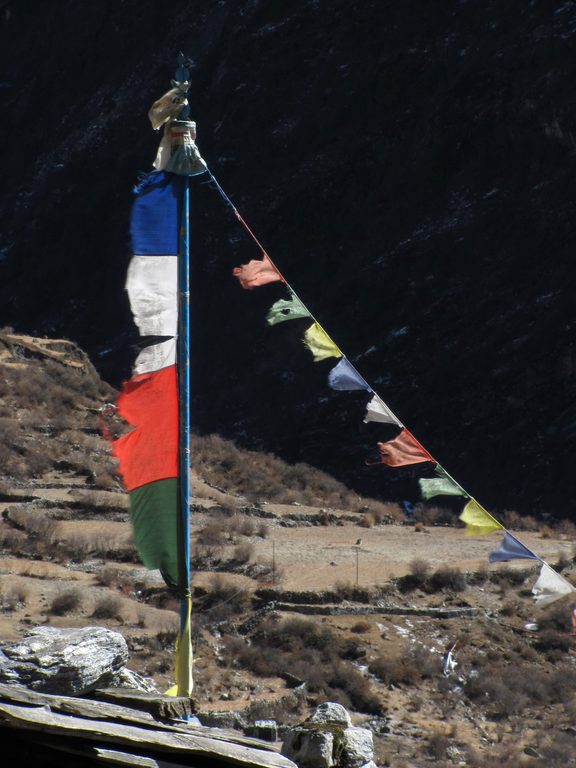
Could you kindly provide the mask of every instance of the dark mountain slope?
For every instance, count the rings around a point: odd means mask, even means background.
[[[486,505],[574,515],[571,475],[576,437],[576,360],[573,281],[576,98],[573,80],[576,4],[572,2],[361,2],[172,2],[18,2],[2,2],[2,101],[6,111],[2,185],[0,320],[28,333],[67,334],[87,349],[100,371],[117,383],[128,371],[131,324],[122,286],[129,255],[127,231],[132,183],[154,156],[157,141],[144,114],[172,76],[174,54],[181,48],[193,57],[193,114],[199,125],[199,144],[209,164],[295,288],[367,378],[437,458]],[[415,495],[412,473],[363,466],[368,449],[389,433],[362,425],[363,397],[330,393],[324,383],[329,364],[313,366],[301,343],[296,322],[268,330],[263,315],[281,291],[276,285],[243,293],[229,275],[232,267],[259,255],[211,186],[199,180],[194,187],[195,425],[324,468],[364,490],[390,497]]]

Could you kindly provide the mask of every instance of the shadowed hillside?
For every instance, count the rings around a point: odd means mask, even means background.
[[[489,508],[574,515],[571,469],[576,439],[574,401],[576,374],[571,256],[574,249],[575,107],[572,68],[576,7],[572,2],[531,3],[409,2],[302,2],[295,4],[241,0],[226,2],[122,2],[6,2],[2,2],[2,103],[6,112],[1,199],[0,321],[26,332],[68,336],[81,343],[106,378],[117,384],[130,370],[132,330],[123,284],[129,255],[127,230],[132,184],[154,156],[157,138],[147,125],[146,110],[172,77],[175,52],[182,49],[194,59],[192,103],[204,157],[291,283],[368,380],[448,470]],[[313,366],[301,344],[299,326],[267,329],[263,315],[279,294],[276,285],[251,294],[241,291],[230,276],[231,268],[258,255],[212,188],[199,179],[194,189],[194,420],[200,433],[219,432],[244,444],[325,469],[358,489],[385,498],[416,498],[413,472],[365,468],[364,457],[386,432],[361,425],[363,398],[329,393],[325,383],[327,364]]]

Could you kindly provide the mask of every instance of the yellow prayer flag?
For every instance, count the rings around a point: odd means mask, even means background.
[[[164,694],[169,696],[190,697],[193,690],[193,653],[191,641],[191,617],[192,601],[190,596],[187,596],[186,617],[184,626],[181,625],[179,635],[176,642],[176,668],[175,672],[176,684],[167,690]]]
[[[342,357],[342,353],[318,323],[315,321],[305,333],[304,340],[305,345],[309,348],[313,355],[315,362],[332,357]]]
[[[467,525],[466,535],[475,536],[487,534],[497,530],[503,529],[503,526],[496,520],[476,501],[472,498],[466,505],[459,518]]]

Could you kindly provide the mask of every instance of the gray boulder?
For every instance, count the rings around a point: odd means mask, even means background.
[[[0,650],[0,682],[18,683],[36,691],[65,695],[77,695],[112,684],[117,674],[125,666],[129,655],[126,642],[120,633],[100,627],[65,629],[46,627],[38,627],[29,632],[20,642],[3,646]]]
[[[330,768],[335,764],[333,760],[334,742],[333,732],[309,729],[304,727],[297,727],[290,730],[285,737],[281,750],[282,754],[295,762],[299,768]]]
[[[308,722],[318,724],[327,724],[340,725],[346,728],[352,725],[350,716],[345,707],[338,703],[332,702],[325,702],[316,707],[308,719]]]
[[[373,761],[374,751],[372,730],[352,726],[350,715],[342,705],[332,702],[326,702],[316,707],[309,718],[305,722],[287,731],[282,748],[282,754],[293,760],[300,768],[330,768],[334,766],[341,768],[375,768]]]
[[[343,743],[341,763],[346,768],[361,768],[371,762],[374,754],[373,735],[371,731],[367,729],[358,727],[349,727],[344,730],[343,737]]]

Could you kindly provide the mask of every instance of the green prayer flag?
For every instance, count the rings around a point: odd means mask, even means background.
[[[423,499],[428,500],[434,497],[443,495],[446,496],[467,496],[462,488],[455,483],[450,479],[446,477],[439,477],[437,478],[422,478],[418,480]]]
[[[290,293],[290,299],[282,299],[273,304],[269,311],[266,319],[269,325],[274,325],[283,322],[295,319],[309,317],[311,316],[308,310],[292,290],[288,289]]]

